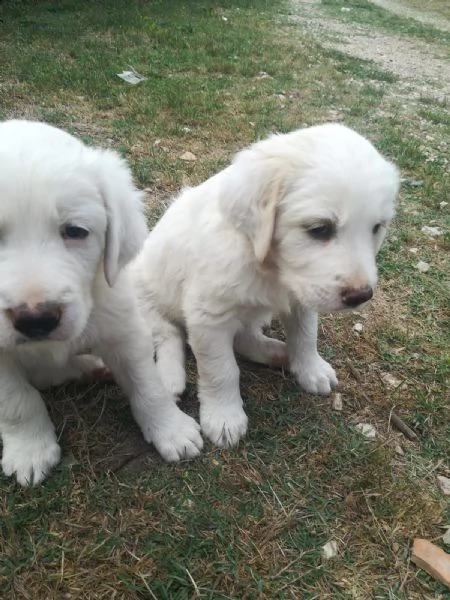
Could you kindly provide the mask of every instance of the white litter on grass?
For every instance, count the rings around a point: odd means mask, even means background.
[[[377,435],[375,427],[373,425],[366,423],[360,423],[356,425],[355,429],[359,432],[366,438],[370,440],[375,440]]]
[[[145,77],[141,75],[133,69],[132,70],[124,71],[121,73],[117,74],[117,76],[126,82],[130,84],[135,85],[147,79]]]
[[[358,333],[363,331],[363,327],[364,328],[362,323],[358,322],[353,325],[353,330]]]
[[[338,545],[336,541],[332,540],[328,542],[323,546],[322,547],[322,557],[327,560],[328,560],[336,556],[337,556],[338,550]]]
[[[335,393],[332,399],[332,408],[337,411],[342,411],[343,409],[343,404],[342,397],[341,393],[336,392],[338,393]]]
[[[421,229],[422,232],[431,237],[438,237],[442,235],[443,233],[442,229],[438,227],[423,226]]]
[[[444,476],[438,475],[437,477],[437,481],[440,488],[444,495],[449,496],[450,496],[450,479]]]
[[[444,209],[448,204],[449,203],[445,201],[441,201],[439,205],[441,209]]]
[[[419,272],[424,273],[428,272],[430,268],[430,265],[424,261],[420,260],[415,266],[415,267]]]
[[[419,250],[418,248],[414,247],[410,248],[409,247],[409,252],[414,253],[412,254],[417,254]]]

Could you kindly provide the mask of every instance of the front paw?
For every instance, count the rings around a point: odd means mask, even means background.
[[[330,393],[333,387],[338,386],[338,381],[334,370],[329,363],[318,355],[311,359],[306,360],[292,368],[292,371],[295,375],[298,382],[303,389],[309,393],[316,394],[326,395]]]
[[[143,434],[147,442],[153,443],[156,449],[165,460],[169,462],[175,462],[185,459],[190,459],[199,455],[203,447],[203,441],[200,431],[200,426],[195,420],[180,410],[174,403],[173,410],[170,415],[156,421],[153,421],[149,427],[142,427]]]
[[[243,409],[242,404],[216,403],[201,402],[200,409],[200,422],[203,433],[218,447],[225,448],[236,445],[242,437],[246,434],[248,422],[248,418]]]
[[[53,467],[57,465],[60,459],[60,448],[56,440],[53,432],[39,435],[31,431],[29,435],[7,435],[3,436],[3,450],[2,467],[3,471],[6,476],[15,476],[19,484],[25,487],[36,485],[40,483],[47,475]]]

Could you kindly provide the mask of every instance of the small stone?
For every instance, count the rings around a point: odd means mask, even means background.
[[[443,233],[442,229],[438,228],[440,227],[423,226],[421,229],[422,232],[431,237],[438,237],[442,235]]]
[[[353,329],[354,331],[359,333],[363,331],[363,324],[359,322],[353,325]]]
[[[450,478],[448,478],[444,476],[438,475],[437,477],[437,481],[440,488],[444,495],[449,496],[450,496]]]
[[[402,382],[391,374],[389,373],[383,373],[381,376],[382,381],[388,386],[392,388],[398,388],[401,384]]]
[[[192,153],[188,151],[185,151],[180,157],[181,160],[189,162],[193,162],[197,160],[197,157]]]
[[[409,247],[409,252],[413,253],[414,254],[418,254],[416,253],[420,250],[418,248],[414,247],[410,248]]]
[[[328,542],[323,546],[322,547],[322,557],[327,560],[333,558],[337,555],[338,551],[338,545],[336,541],[332,540]]]
[[[416,269],[420,271],[418,272],[424,273],[428,272],[430,268],[430,265],[427,263],[423,261],[419,261],[415,266]]]
[[[441,209],[444,209],[448,204],[449,203],[445,201],[441,201],[439,205]]]
[[[342,394],[337,392],[338,393],[335,393],[332,399],[332,408],[337,411],[342,411],[343,407]]]
[[[402,456],[404,456],[404,452],[401,446],[400,445],[396,445],[395,447],[395,451],[397,455]]]
[[[370,440],[375,440],[377,435],[375,427],[373,425],[366,423],[360,423],[356,425],[355,429],[361,433],[364,437]]]

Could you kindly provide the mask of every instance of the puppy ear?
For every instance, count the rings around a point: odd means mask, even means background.
[[[239,153],[230,167],[225,170],[220,199],[220,204],[222,212],[235,228],[243,232],[251,241],[257,260],[262,264],[269,253],[274,231],[277,206],[284,192],[285,182],[285,167],[277,156],[266,155],[258,150],[258,144]]]
[[[131,172],[126,162],[114,151],[106,150],[94,150],[97,158],[97,176],[99,180],[99,187],[103,199],[107,217],[107,226],[105,238],[104,259],[104,269],[105,277],[109,285],[113,286],[121,269],[137,255],[148,233],[141,193],[135,187],[132,178]]]

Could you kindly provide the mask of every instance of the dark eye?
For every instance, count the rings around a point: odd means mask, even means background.
[[[333,224],[329,223],[330,224],[325,224],[307,229],[308,233],[312,238],[323,241],[327,241],[331,239],[335,234],[335,228]]]
[[[89,235],[89,231],[85,228],[73,225],[67,224],[61,228],[61,235],[63,239],[80,240],[85,239]]]
[[[381,227],[381,223],[376,224],[373,228],[373,230],[372,230],[374,235],[377,234]]]

